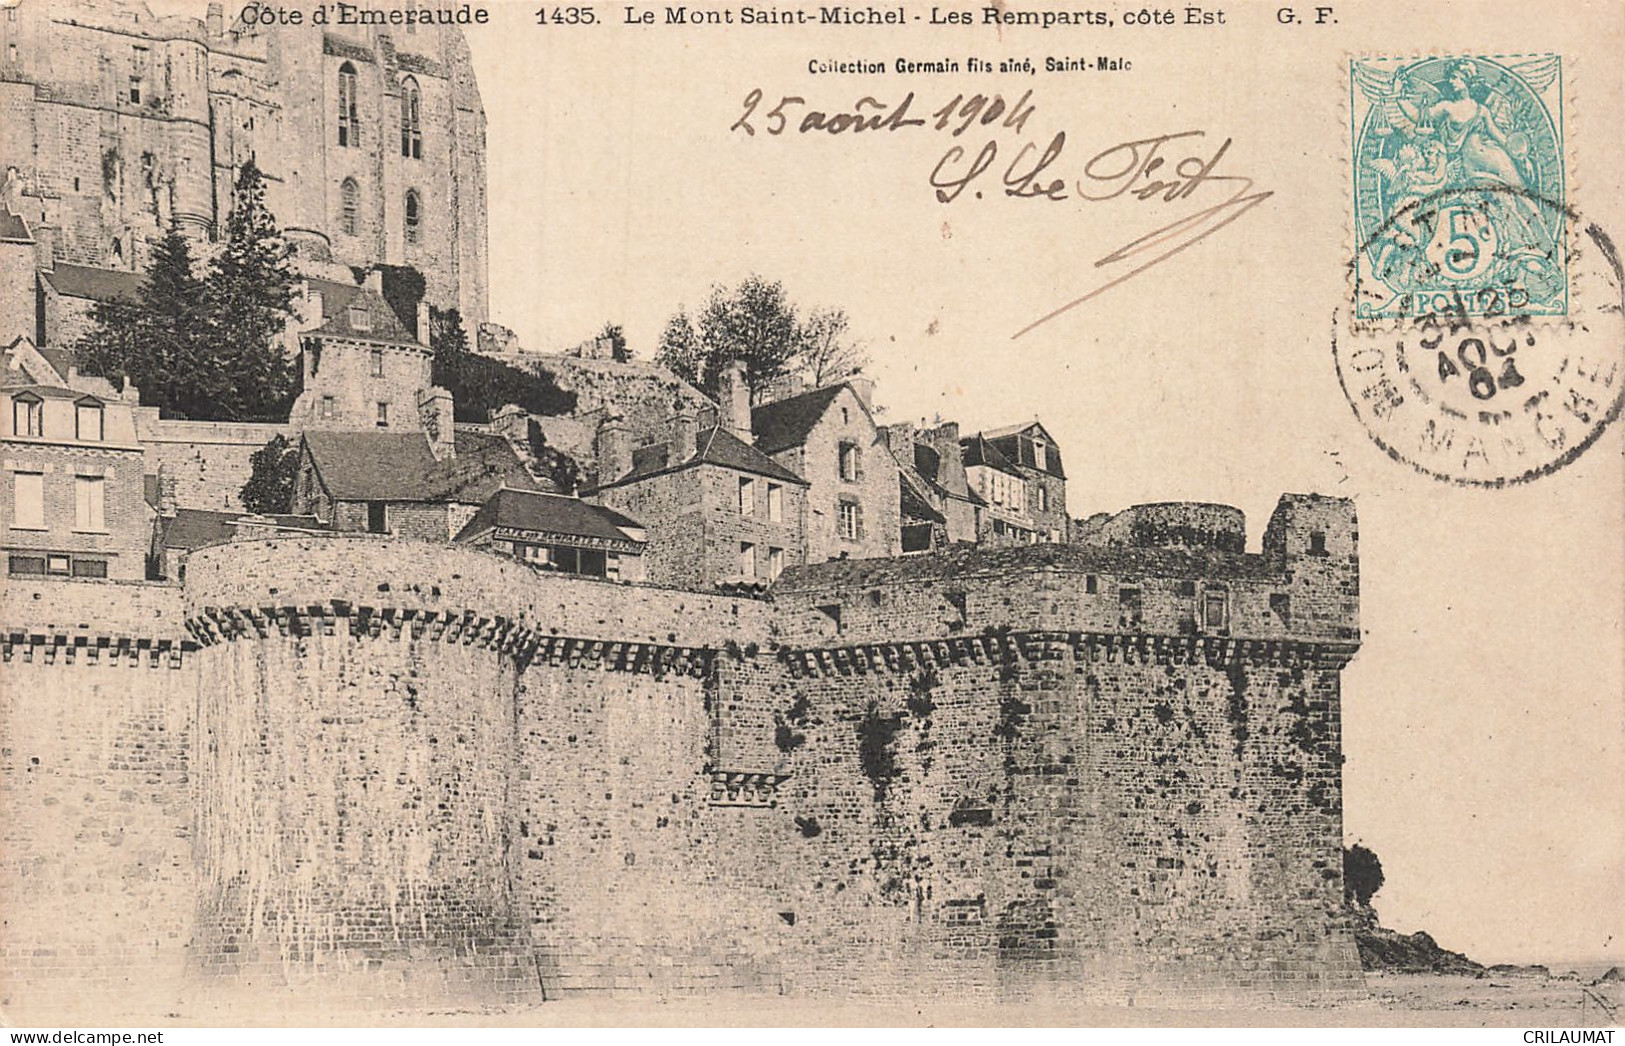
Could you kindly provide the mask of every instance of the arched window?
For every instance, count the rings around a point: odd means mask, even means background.
[[[341,185],[341,229],[347,235],[357,235],[359,209],[359,187],[355,179],[346,177]]]
[[[401,95],[401,156],[420,160],[423,154],[421,124],[421,94],[416,80],[409,77],[403,81]]]
[[[422,211],[420,198],[416,190],[410,190],[406,193],[405,202],[405,236],[407,244],[416,244],[420,242],[421,235]]]
[[[338,145],[351,147],[359,145],[359,131],[357,77],[356,69],[349,61],[341,65],[338,75]]]

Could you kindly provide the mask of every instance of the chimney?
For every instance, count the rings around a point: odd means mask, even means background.
[[[632,451],[630,434],[623,420],[617,415],[607,415],[598,427],[595,447],[598,471],[597,482],[602,485],[618,480],[630,471],[632,463]]]
[[[367,273],[363,282],[363,286],[370,290],[381,295],[383,294],[383,274],[381,269],[374,268]]]
[[[426,299],[420,299],[417,305],[416,316],[416,337],[419,344],[425,347],[429,346],[431,342],[431,332],[430,307]]]
[[[491,412],[490,423],[493,432],[519,447],[527,444],[529,415],[521,406],[509,403]]]
[[[724,364],[718,378],[719,424],[747,443],[752,441],[750,392],[748,381],[748,367],[745,361],[733,358]]]
[[[324,322],[324,298],[322,292],[312,289],[307,282],[304,292],[304,303],[303,308],[299,310],[298,322],[301,330],[310,330],[321,326]]]
[[[175,517],[177,509],[177,482],[174,476],[165,465],[160,465],[156,475],[157,498],[156,510],[161,518],[171,519]]]
[[[899,422],[886,427],[885,431],[889,447],[894,457],[908,466],[913,464],[914,425],[910,422]]]
[[[449,391],[441,387],[436,386],[418,391],[418,409],[431,452],[437,462],[455,456],[455,433],[453,397]]]
[[[216,2],[212,2],[207,5],[206,24],[207,34],[210,40],[219,40],[224,34],[223,4]]]
[[[678,401],[671,423],[672,433],[671,455],[670,464],[684,463],[694,457],[697,449],[697,420],[694,412],[686,403]]]
[[[846,378],[846,383],[850,387],[868,410],[873,411],[873,396],[875,384],[873,380],[860,372],[855,372]]]
[[[55,227],[41,224],[33,229],[36,243],[36,266],[40,271],[49,273],[54,271],[54,252],[59,230]]]

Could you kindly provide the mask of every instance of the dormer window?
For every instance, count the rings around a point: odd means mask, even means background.
[[[104,407],[100,401],[88,398],[76,402],[76,439],[83,441],[94,441],[99,442],[104,440]]]
[[[372,327],[370,310],[363,305],[351,305],[348,310],[349,324],[352,329],[359,331],[370,331]]]
[[[21,394],[13,397],[14,426],[13,431],[15,436],[32,437],[41,437],[42,433],[43,403],[39,397],[29,394]]]
[[[1047,471],[1047,445],[1041,440],[1033,440],[1033,448],[1035,467],[1042,471]]]

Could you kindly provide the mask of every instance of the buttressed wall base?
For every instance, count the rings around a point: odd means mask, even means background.
[[[204,998],[319,1007],[526,1004],[582,992],[689,993],[736,990],[807,995],[1050,997],[1109,1003],[1313,1002],[1362,990],[1358,959],[1341,904],[1340,672],[1359,644],[1355,513],[1345,500],[1284,497],[1256,554],[1242,551],[1240,521],[1206,506],[1151,506],[1122,515],[1102,542],[833,563],[787,571],[768,602],[550,576],[469,549],[357,537],[239,542],[193,554],[184,588],[43,581],[7,587],[0,608],[5,663],[0,778],[0,1005],[16,1020],[124,999],[136,1013]]]

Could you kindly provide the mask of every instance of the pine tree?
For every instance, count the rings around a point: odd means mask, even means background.
[[[223,249],[211,265],[207,280],[212,348],[233,378],[232,386],[223,390],[217,405],[222,416],[246,420],[281,420],[297,394],[298,368],[280,340],[291,311],[295,277],[290,264],[290,250],[265,202],[264,177],[251,159],[241,170],[235,186]]]
[[[203,282],[195,275],[189,243],[174,226],[157,244],[136,302],[99,302],[93,314],[93,326],[75,347],[79,365],[85,373],[125,378],[139,387],[143,404],[158,406],[164,413],[195,417],[213,417],[210,404],[229,388],[230,380],[203,349],[206,324]]]

